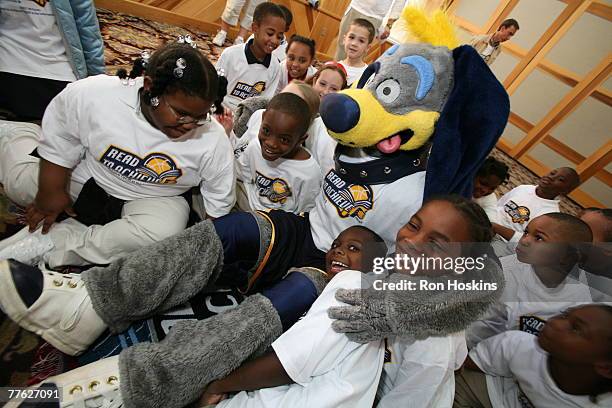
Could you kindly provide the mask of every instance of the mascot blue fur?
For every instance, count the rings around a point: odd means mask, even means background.
[[[418,210],[423,199],[439,194],[460,194],[471,199],[473,176],[502,133],[510,113],[507,93],[472,47],[457,45],[452,26],[442,12],[429,18],[420,10],[408,7],[402,14],[419,43],[395,45],[368,67],[355,87],[323,98],[320,114],[332,137],[338,141],[335,169],[329,169],[315,210],[339,219],[328,224],[324,218],[320,223],[334,234],[351,225],[362,224],[376,231],[389,242],[403,223]],[[177,323],[160,343],[141,343],[123,350],[118,358],[104,359],[83,368],[89,373],[111,376],[115,379],[110,390],[127,407],[180,408],[196,400],[209,382],[225,376],[249,359],[264,352],[281,333],[302,314],[295,311],[296,291],[314,294],[300,306],[307,310],[325,284],[320,271],[307,267],[291,268],[275,292],[267,289],[248,297],[236,308],[204,320]],[[114,334],[126,330],[131,321],[144,318],[185,302],[220,276],[224,259],[223,245],[218,222],[204,221],[171,238],[145,248],[105,268],[94,268],[82,274],[95,311]],[[484,269],[455,276],[457,280],[497,283],[498,291],[379,291],[368,289],[339,290],[335,296],[348,305],[330,310],[334,329],[361,343],[394,335],[414,339],[446,335],[462,330],[482,315],[503,290],[503,274],[494,259],[488,258]],[[69,372],[48,380],[63,388],[86,380]],[[259,223],[260,251],[270,239],[270,227]],[[396,273],[385,277],[389,283],[416,277]],[[340,196],[346,201],[342,207],[335,206],[334,199]],[[393,194],[375,195],[386,187],[392,189]],[[333,190],[343,186],[348,194],[338,194]],[[433,282],[445,277],[426,277]]]

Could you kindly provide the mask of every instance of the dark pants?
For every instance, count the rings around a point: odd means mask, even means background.
[[[0,108],[10,111],[18,117],[14,118],[21,121],[26,121],[41,120],[45,110],[52,99],[64,89],[69,82],[27,76],[4,72],[0,72]]]

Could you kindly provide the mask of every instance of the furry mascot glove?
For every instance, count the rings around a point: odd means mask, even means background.
[[[269,98],[262,96],[248,98],[239,104],[234,114],[234,120],[233,131],[237,138],[241,138],[248,128],[248,122],[253,113],[258,110],[267,108]]]
[[[372,287],[354,290],[338,290],[335,298],[351,306],[329,308],[329,318],[338,319],[331,324],[335,331],[346,334],[353,342],[365,343],[395,335],[417,340],[433,336],[443,336],[462,330],[485,313],[491,303],[501,295],[505,283],[501,267],[494,261],[488,258],[482,271],[473,270],[460,275],[434,277],[393,273],[384,278],[379,275],[369,275],[372,280],[379,279],[386,283],[415,282],[415,290],[376,290]],[[449,287],[448,282],[455,281],[465,283],[482,282],[491,283],[490,290],[456,290]],[[445,290],[419,290],[421,281],[426,281],[432,284],[444,285]]]

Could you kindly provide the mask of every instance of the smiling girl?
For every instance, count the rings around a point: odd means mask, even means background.
[[[305,80],[307,76],[312,76],[317,70],[311,65],[315,56],[315,41],[311,39],[298,35],[293,35],[289,41],[285,60],[281,62],[281,74],[277,91],[280,92],[289,83],[294,80]]]

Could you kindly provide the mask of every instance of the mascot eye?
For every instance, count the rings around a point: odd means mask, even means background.
[[[390,103],[396,100],[400,93],[400,85],[396,80],[392,79],[387,79],[379,84],[376,90],[376,94],[379,100],[385,103]]]

